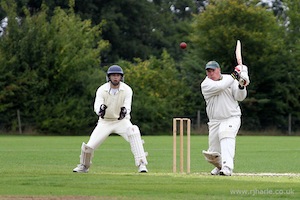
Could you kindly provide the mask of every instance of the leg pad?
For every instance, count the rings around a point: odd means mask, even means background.
[[[221,158],[221,154],[217,152],[211,152],[203,150],[202,152],[205,157],[206,160],[210,163],[214,165],[214,166],[219,168],[220,170],[222,166],[221,162],[222,162]]]
[[[144,143],[142,139],[141,140],[141,136],[139,128],[135,125],[133,125],[127,129],[128,138],[131,148],[131,150],[134,156],[135,160],[135,165],[137,166],[141,166],[139,165],[143,164],[147,165],[148,163],[146,158],[147,154],[144,150],[143,143]]]
[[[94,149],[88,146],[83,142],[81,148],[80,163],[84,165],[87,168],[89,168],[92,163],[91,161],[93,156]]]

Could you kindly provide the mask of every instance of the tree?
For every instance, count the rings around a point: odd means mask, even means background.
[[[132,110],[132,117],[133,123],[137,123],[143,133],[147,135],[154,135],[162,133],[166,134],[166,130],[171,130],[172,122],[172,118],[178,116],[183,116],[187,107],[186,105],[189,99],[187,98],[190,92],[187,88],[185,78],[180,76],[176,68],[175,62],[165,50],[160,59],[152,57],[148,60],[144,61],[137,59],[135,64],[125,61],[121,62],[120,65],[125,69],[125,81],[132,87],[134,92]]]
[[[99,65],[100,61],[100,54],[103,49],[107,48],[107,42],[103,41],[101,37],[101,24],[92,27],[90,20],[82,21],[79,17],[74,14],[72,8],[67,11],[57,8],[52,16],[50,22],[47,18],[47,7],[43,6],[41,11],[35,15],[31,15],[29,11],[25,10],[25,16],[19,24],[13,20],[10,20],[7,30],[8,34],[1,38],[0,47],[0,81],[1,120],[9,123],[8,128],[11,129],[12,125],[16,118],[13,113],[18,109],[22,112],[23,119],[35,124],[35,128],[39,131],[68,134],[73,133],[78,134],[86,130],[95,123],[95,115],[91,112],[92,108],[92,103],[95,89],[98,85],[99,76],[105,77],[104,73],[100,71]],[[11,5],[15,5],[6,1],[1,4],[6,10],[10,19],[14,19],[16,15]]]
[[[228,1],[223,0],[219,1],[211,1],[204,12],[195,17],[194,30],[192,36],[194,51],[191,56],[196,57],[200,57],[199,62],[204,64],[203,60],[207,61],[212,60],[218,61],[221,64],[223,73],[230,73],[236,64],[234,53],[237,38],[242,41],[242,52],[245,64],[249,66],[251,82],[250,86],[248,87],[249,93],[247,100],[242,103],[242,107],[244,116],[244,128],[259,129],[274,127],[285,129],[287,124],[286,121],[289,108],[288,103],[289,99],[297,98],[297,95],[287,92],[292,90],[295,86],[289,79],[286,72],[292,70],[289,61],[284,58],[289,54],[284,45],[284,29],[277,22],[273,14],[263,9],[242,0],[234,0]],[[202,69],[198,69],[199,73],[204,73]],[[282,97],[289,95],[284,101]]]
[[[151,1],[144,0],[142,1],[127,0],[123,1],[113,0],[109,1],[89,0],[75,0],[74,12],[80,15],[82,19],[91,20],[94,25],[98,24],[103,22],[102,37],[110,42],[110,47],[104,52],[102,52],[102,65],[114,63],[121,59],[132,61],[136,58],[148,59],[152,56],[159,57],[164,49],[168,51],[172,57],[177,58],[179,53],[178,48],[180,41],[185,39],[189,32],[188,23],[192,18],[194,14],[199,12],[204,9],[205,4],[203,0],[193,1],[194,0],[174,1],[157,0]],[[23,7],[25,7],[33,14],[41,11],[42,1],[47,5],[49,16],[52,16],[56,7],[67,9],[69,8],[67,1],[54,0],[37,0],[33,1],[29,0],[16,0],[17,4],[18,16],[24,16]],[[173,11],[170,7],[174,8]]]
[[[289,60],[290,67],[290,71],[288,71],[289,86],[288,95],[287,101],[289,105],[289,112],[293,117],[293,122],[292,127],[299,128],[300,120],[299,122],[300,116],[300,82],[299,84],[300,76],[300,40],[299,42],[300,34],[300,27],[299,23],[300,17],[300,5],[298,1],[287,0],[285,6],[288,8],[286,12],[287,18],[289,20],[282,19],[289,22],[287,26],[285,26],[286,33],[285,38],[285,45],[288,50],[288,55],[287,59]]]

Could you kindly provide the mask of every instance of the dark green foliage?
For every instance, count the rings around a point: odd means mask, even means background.
[[[47,19],[47,9],[45,8],[36,15],[31,15],[25,10],[26,17],[22,18],[20,25],[15,20],[10,20],[9,26],[7,30],[7,35],[1,39],[0,49],[1,53],[0,61],[1,71],[1,93],[0,97],[1,103],[1,123],[5,122],[10,130],[10,123],[16,119],[15,113],[17,109],[21,111],[23,123],[31,122],[38,131],[62,134],[78,134],[88,130],[91,125],[95,124],[96,118],[92,112],[93,108],[92,104],[94,96],[94,91],[97,86],[101,72],[98,68],[99,66],[101,49],[105,48],[106,44],[100,37],[101,32],[100,25],[96,26],[91,26],[91,22],[87,20],[83,21],[73,13],[71,9],[67,11],[57,8],[54,12],[50,22]],[[9,15],[9,20],[14,18],[14,15]],[[9,12],[13,13],[10,9]]]
[[[189,20],[204,7],[202,0],[198,1],[189,0],[181,1],[150,1],[144,0],[140,1],[130,0],[123,1],[115,0],[106,1],[92,0],[73,0],[74,4],[74,12],[80,15],[82,19],[90,19],[94,25],[99,23],[105,21],[103,28],[103,39],[110,41],[110,48],[103,52],[101,60],[102,64],[105,65],[113,63],[120,59],[131,61],[135,58],[148,59],[152,56],[159,57],[165,47],[171,55],[176,58],[178,54],[178,46],[181,40],[185,39],[189,32],[186,21]],[[24,13],[20,8],[24,6],[28,8],[32,14],[41,11],[42,0],[31,1],[29,0],[16,0],[18,3],[18,15],[23,17]],[[56,6],[58,6],[64,9],[68,8],[68,1],[56,0],[57,1],[45,0],[43,1],[49,8],[49,15],[52,16]],[[170,7],[176,9],[172,11]]]
[[[180,76],[177,70],[174,61],[167,52],[164,52],[160,59],[153,57],[146,61],[136,60],[136,64],[132,64],[128,62],[122,62],[121,65],[125,70],[125,81],[133,88],[134,92],[132,111],[132,121],[140,127],[143,134],[150,135],[156,135],[167,130],[171,130],[172,122],[172,118],[176,116],[182,116],[187,108],[188,96],[190,95],[190,91],[185,89],[187,88],[185,77]]]
[[[299,80],[292,80],[290,73],[294,73],[296,69],[291,63],[289,58],[288,49],[284,41],[284,31],[283,27],[278,26],[276,19],[271,12],[267,12],[262,8],[245,4],[243,0],[233,0],[231,1],[214,1],[209,5],[204,13],[195,17],[193,37],[194,45],[195,49],[193,53],[199,55],[199,64],[203,60],[215,60],[221,63],[222,73],[230,73],[236,65],[235,50],[236,40],[242,40],[242,47],[243,61],[249,68],[251,84],[248,88],[249,94],[247,99],[241,104],[244,116],[243,127],[250,129],[261,129],[269,127],[275,127],[283,130],[287,130],[287,116],[292,110],[299,109],[298,105],[299,93],[290,92],[299,90]]]
[[[221,64],[223,73],[230,73],[236,64],[234,52],[237,38],[242,41],[243,62],[249,66],[251,84],[248,88],[248,97],[241,105],[243,112],[243,129],[266,129],[273,128],[286,131],[288,123],[288,115],[292,116],[292,131],[299,131],[300,105],[300,84],[299,5],[298,1],[275,1],[273,12],[267,10],[256,1],[240,0],[219,0],[209,1],[208,7],[203,0],[195,1],[190,0],[176,1],[155,0],[151,1],[119,1],[77,0],[63,1],[39,0],[35,1],[27,0],[1,0],[0,17],[9,16],[9,25],[4,36],[0,38],[0,129],[17,130],[17,109],[21,114],[23,129],[32,128],[43,132],[61,134],[89,134],[97,120],[97,116],[92,112],[96,88],[105,82],[105,68],[112,64],[119,62],[126,72],[125,82],[131,85],[134,91],[134,100],[132,114],[132,121],[140,126],[143,134],[156,134],[171,127],[172,116],[188,116],[195,121],[196,113],[200,110],[202,123],[206,123],[205,103],[200,91],[200,84],[205,76],[204,64],[210,60],[216,60]],[[188,46],[185,50],[179,49],[179,43],[183,41],[187,42]],[[289,8],[280,13],[277,11],[285,6]],[[21,21],[15,20],[17,16]]]

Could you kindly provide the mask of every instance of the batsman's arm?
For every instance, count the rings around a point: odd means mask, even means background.
[[[239,84],[234,84],[234,86],[232,88],[232,92],[233,96],[236,101],[243,101],[247,96],[247,91],[246,87],[242,86]]]
[[[207,77],[204,80],[201,84],[201,90],[203,95],[205,99],[207,99],[211,97],[219,94],[226,89],[231,86],[234,81],[234,79],[229,75],[222,75],[222,79],[217,81],[212,80]]]

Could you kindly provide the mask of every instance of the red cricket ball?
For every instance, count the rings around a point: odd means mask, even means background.
[[[187,46],[188,45],[184,42],[182,42],[181,41],[180,46],[181,49],[185,49]]]

